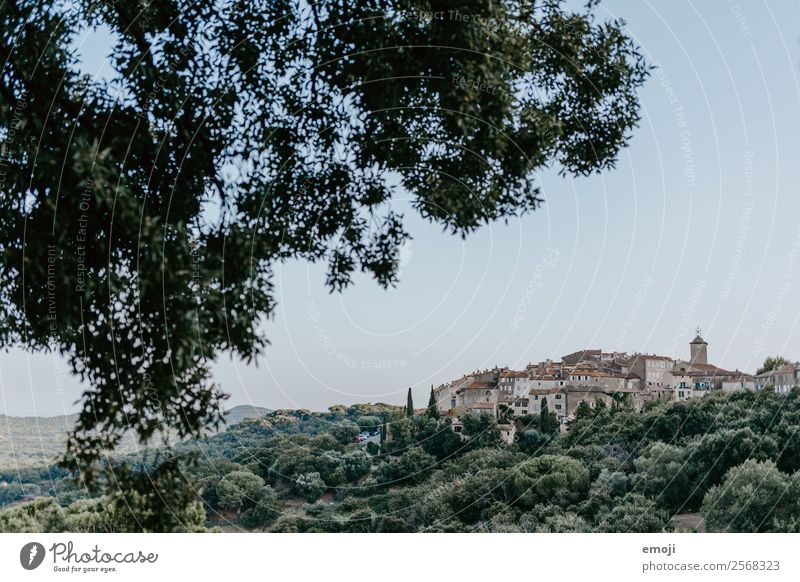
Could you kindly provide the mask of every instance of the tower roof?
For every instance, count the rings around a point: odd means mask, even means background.
[[[707,344],[707,342],[699,335],[697,335],[691,343],[692,344]]]

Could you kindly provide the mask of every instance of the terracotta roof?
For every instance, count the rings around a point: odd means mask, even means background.
[[[653,360],[660,360],[673,361],[674,359],[668,356],[663,356],[643,354],[636,354],[633,359],[639,358]]]
[[[582,349],[584,350],[579,350],[563,356],[564,357],[574,356],[579,355],[600,355],[603,351],[600,349]]]
[[[584,375],[592,377],[622,377],[617,375],[606,372],[593,370],[591,371],[579,371],[577,370],[573,373],[579,375]]]
[[[797,364],[792,363],[788,363],[775,370],[773,370],[773,374],[779,374],[794,373],[798,369]]]
[[[618,387],[614,388],[607,388],[602,386],[576,385],[571,384],[564,387],[567,392],[600,393],[612,394],[615,393],[638,393],[640,390],[633,388]]]
[[[486,382],[474,382],[462,388],[461,390],[471,390],[492,389],[497,387],[494,383]]]
[[[697,370],[687,370],[684,374],[688,376],[705,375],[711,374],[717,376],[734,376],[741,375],[741,372],[735,372],[723,369],[711,364],[704,364],[694,363],[689,366]]]

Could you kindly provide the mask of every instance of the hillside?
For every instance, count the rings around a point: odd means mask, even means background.
[[[53,462],[57,456],[64,451],[67,433],[73,426],[78,414],[47,417],[20,417],[0,415],[0,469],[24,469],[47,466]],[[229,427],[234,426],[246,419],[265,415],[271,412],[266,408],[249,405],[232,407],[225,415]],[[137,444],[131,435],[123,438],[118,453],[134,452],[137,448]]]
[[[641,411],[625,402],[582,408],[565,433],[541,415],[516,417],[514,440],[504,438],[509,426],[507,417],[501,427],[490,414],[464,414],[460,419],[461,431],[453,431],[453,419],[427,413],[408,417],[402,407],[374,405],[336,406],[329,411],[281,410],[239,423],[218,434],[176,447],[178,453],[198,451],[200,462],[186,464],[184,475],[200,502],[186,516],[196,531],[215,526],[227,531],[312,532],[636,532],[692,531],[729,532],[798,532],[800,528],[800,388],[783,394],[771,391],[726,393],[719,391],[686,401],[649,403]],[[146,528],[129,517],[145,510],[130,506],[131,495],[124,493],[89,499],[65,479],[66,472],[43,469],[0,473],[1,531],[173,531],[156,523]],[[385,436],[382,443],[360,443],[357,435],[380,425]],[[169,486],[156,488],[160,497],[174,493]]]
[[[19,417],[0,415],[0,468],[27,468],[43,466],[51,463],[57,454],[63,452],[67,433],[74,424],[78,414],[49,417]]]
[[[252,405],[240,405],[232,408],[225,413],[225,418],[229,426],[233,426],[247,419],[251,418],[264,416],[270,413],[272,411],[266,408]]]

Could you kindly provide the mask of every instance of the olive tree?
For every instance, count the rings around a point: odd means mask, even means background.
[[[265,484],[265,481],[260,477],[248,471],[242,471],[230,472],[222,478],[216,486],[219,503],[221,507],[234,510],[239,514],[245,504],[252,504],[255,500],[256,496]]]
[[[800,504],[797,499],[800,492],[800,475],[788,475],[779,471],[771,461],[760,462],[753,460],[749,460],[727,472],[722,483],[710,489],[703,500],[702,512],[708,531],[749,533],[766,532],[800,532]]]
[[[511,477],[511,482],[518,505],[524,508],[530,508],[538,504],[550,503],[565,507],[579,502],[587,496],[590,487],[589,472],[580,461],[561,455],[544,455],[525,462],[518,466]]]

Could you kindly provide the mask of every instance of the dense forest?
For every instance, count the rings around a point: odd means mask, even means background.
[[[786,394],[763,392],[715,393],[703,398],[673,403],[651,403],[638,413],[623,401],[610,406],[583,407],[563,433],[549,416],[518,418],[514,444],[504,444],[495,419],[487,415],[464,417],[460,435],[451,430],[451,419],[440,419],[433,407],[423,414],[408,415],[405,408],[381,404],[332,407],[327,413],[284,409],[244,421],[202,441],[180,443],[158,459],[131,457],[115,461],[117,472],[144,470],[156,488],[171,485],[160,481],[157,468],[165,458],[181,466],[185,480],[172,486],[185,488],[196,502],[175,519],[174,531],[245,530],[280,532],[647,532],[676,531],[800,532],[800,389]],[[62,474],[46,470],[23,477],[40,483],[37,500],[17,502],[0,513],[0,529],[8,531],[152,531],[158,521],[141,509],[154,506],[139,493],[87,497]],[[0,474],[5,490],[19,486],[19,474]],[[358,442],[363,434],[382,436],[368,443]]]

